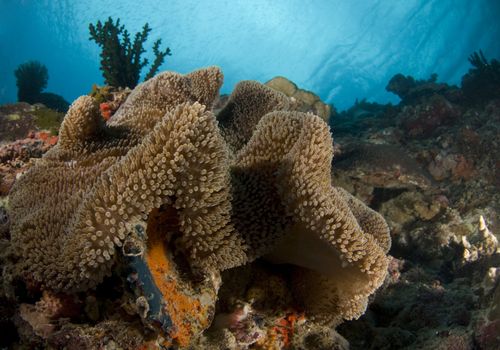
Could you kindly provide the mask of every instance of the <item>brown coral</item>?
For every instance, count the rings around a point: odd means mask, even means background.
[[[262,181],[261,174],[265,176],[265,181],[273,183],[279,199],[278,203],[259,202],[262,207],[259,212],[265,212],[268,218],[274,212],[285,218],[275,223],[268,221],[266,227],[278,227],[279,223],[283,223],[283,232],[274,235],[278,245],[266,248],[270,259],[276,262],[285,262],[304,267],[298,274],[298,291],[310,315],[331,320],[349,319],[360,316],[366,308],[367,298],[383,281],[387,268],[387,259],[385,255],[389,247],[389,234],[387,225],[380,216],[342,190],[332,187],[330,166],[333,154],[333,146],[328,127],[318,116],[296,112],[273,112],[262,118],[251,140],[237,157],[237,164],[249,173],[259,174],[255,178]],[[253,242],[251,252],[260,243],[268,242],[269,237],[262,239],[262,231],[251,229],[253,223],[249,222],[242,231],[250,229],[250,233],[244,235],[246,242]],[[255,186],[247,179],[247,193],[260,193],[260,186]],[[319,285],[323,288],[309,288]],[[255,191],[250,192],[249,186]]]
[[[12,239],[24,261],[21,267],[30,276],[50,289],[63,290],[82,290],[99,283],[112,266],[117,247],[121,247],[127,239],[133,239],[131,226],[146,218],[151,209],[170,203],[179,211],[183,249],[195,267],[206,268],[226,268],[243,263],[244,257],[237,235],[231,234],[227,160],[227,153],[222,139],[217,132],[215,117],[196,101],[198,97],[205,103],[209,104],[208,98],[214,97],[222,81],[219,70],[211,67],[205,74],[199,73],[183,76],[173,73],[163,73],[136,88],[108,125],[103,125],[96,102],[90,97],[80,97],[72,106],[61,127],[59,143],[17,182],[11,193],[12,224]]]
[[[192,269],[206,273],[234,267],[264,256],[278,263],[295,264],[296,296],[303,304],[308,315],[332,321],[357,317],[364,311],[368,296],[382,283],[387,267],[386,253],[390,244],[387,227],[383,219],[345,191],[331,186],[332,142],[328,126],[318,116],[289,110],[295,108],[286,95],[255,82],[243,82],[238,85],[216,120],[210,109],[222,82],[222,74],[217,68],[209,68],[183,76],[172,72],[163,73],[137,87],[106,124],[100,116],[97,102],[91,97],[80,97],[72,106],[61,127],[59,143],[16,183],[11,194],[12,240],[23,261],[19,266],[23,273],[49,289],[69,291],[82,290],[95,286],[111,270],[118,252],[130,255],[146,253],[146,260],[154,255],[157,262],[166,250],[159,243],[147,244],[149,229],[137,230],[138,226],[148,226],[148,217],[159,208],[174,208],[178,219],[178,233],[165,232],[163,237],[183,253]],[[163,283],[158,272],[154,281],[168,289],[173,285]],[[193,310],[178,310],[180,320]]]
[[[260,119],[266,114],[273,111],[284,110],[288,110],[292,107],[289,99],[282,93],[259,83],[254,81],[243,81],[237,84],[228,101],[224,108],[219,112],[217,117],[221,125],[222,131],[226,141],[233,151],[238,151],[249,141]]]

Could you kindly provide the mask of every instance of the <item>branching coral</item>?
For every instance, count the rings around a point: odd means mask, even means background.
[[[486,58],[483,53],[481,49],[479,52],[474,52],[470,55],[468,59],[471,64],[475,67],[475,69],[481,70],[485,70],[495,68],[493,67],[498,66],[498,61],[494,59],[493,59],[490,64]]]
[[[141,32],[136,33],[133,42],[130,39],[130,35],[123,25],[120,26],[120,18],[115,23],[110,16],[107,21],[103,23],[99,20],[95,25],[89,23],[90,39],[96,42],[102,49],[101,54],[101,68],[106,84],[116,87],[124,87],[134,88],[137,84],[139,80],[141,70],[148,64],[148,60],[140,58],[145,51],[143,46],[151,30],[147,22],[143,27]],[[153,77],[156,73],[167,55],[171,55],[171,51],[168,47],[165,51],[160,51],[161,39],[158,39],[153,45],[153,51],[155,58],[145,78],[147,80]]]
[[[148,226],[148,217],[166,207],[176,211],[177,231],[162,234],[171,247],[183,253],[193,271],[208,274],[247,263],[262,257],[277,263],[293,264],[291,272],[296,285],[295,296],[305,309],[306,315],[330,322],[357,317],[365,310],[368,296],[384,281],[387,265],[386,254],[390,244],[387,226],[381,217],[342,189],[333,187],[331,181],[332,140],[328,126],[322,119],[312,114],[293,111],[294,105],[284,94],[255,82],[243,82],[238,85],[216,120],[210,109],[222,83],[222,73],[214,67],[183,75],[169,72],[163,73],[137,87],[107,123],[100,117],[97,102],[88,95],[75,101],[61,126],[59,143],[16,183],[11,194],[13,244],[22,257],[18,266],[25,276],[49,289],[66,291],[85,290],[98,284],[111,269],[120,250],[129,255],[140,255],[151,246],[147,244],[149,229],[137,230],[138,225]]]

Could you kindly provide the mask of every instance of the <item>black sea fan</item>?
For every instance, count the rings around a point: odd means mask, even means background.
[[[21,101],[31,103],[35,103],[37,98],[44,88],[46,88],[48,80],[48,71],[46,66],[37,61],[29,61],[18,66],[18,67],[14,72],[17,80],[16,84],[18,88],[18,100]]]
[[[141,32],[136,33],[132,42],[129,32],[125,29],[124,25],[120,25],[120,18],[115,23],[110,16],[106,22],[97,21],[96,25],[89,23],[90,39],[96,42],[101,48],[101,69],[106,84],[112,86],[134,88],[138,83],[141,70],[149,63],[147,59],[141,57],[145,50],[143,46],[151,30],[147,22],[143,27]],[[154,76],[167,55],[171,55],[171,51],[167,47],[163,52],[159,49],[161,42],[160,38],[153,44],[154,61],[146,75],[146,80]]]
[[[497,98],[500,96],[500,61],[496,59],[492,59],[488,61],[481,50],[479,52],[475,52],[469,56],[469,61],[473,67],[462,77],[462,89],[466,98],[469,103],[476,104],[488,102],[489,100]]]

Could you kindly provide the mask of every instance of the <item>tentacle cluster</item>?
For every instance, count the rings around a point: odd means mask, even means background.
[[[178,212],[180,235],[175,242],[194,270],[217,271],[241,265],[261,257],[277,263],[293,263],[296,296],[311,316],[332,321],[355,318],[364,312],[368,298],[385,278],[390,240],[387,226],[383,218],[344,190],[331,185],[332,140],[328,126],[322,119],[312,114],[293,111],[295,105],[283,94],[256,82],[245,81],[237,85],[227,104],[216,117],[210,110],[222,83],[222,74],[218,68],[208,68],[185,75],[165,72],[136,87],[114,116],[106,123],[100,118],[97,103],[90,97],[81,97],[73,103],[61,127],[59,143],[16,182],[11,194],[12,240],[22,258],[19,266],[23,273],[50,289],[68,291],[85,290],[98,284],[112,269],[115,259],[129,240],[136,239],[135,224],[146,221],[152,210],[168,205]]]

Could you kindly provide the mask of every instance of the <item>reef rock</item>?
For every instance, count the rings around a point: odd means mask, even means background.
[[[417,138],[422,137],[426,138],[435,134],[439,128],[452,124],[456,118],[460,116],[461,112],[459,107],[440,95],[433,95],[424,103],[404,107],[398,117],[401,121],[403,130],[405,130],[407,136]]]
[[[360,180],[374,187],[395,188],[416,188],[427,189],[431,187],[432,179],[416,160],[411,157],[402,149],[394,145],[380,144],[374,144],[362,143],[364,144],[354,145],[343,152],[335,162],[335,167],[336,171],[345,173],[348,177]]]
[[[437,74],[432,74],[430,78],[426,80],[416,80],[410,76],[405,76],[402,74],[396,74],[391,78],[386,87],[386,90],[399,96],[404,104],[408,105],[421,103],[433,95],[444,95],[448,100],[457,101],[462,97],[461,91],[455,86],[450,86],[444,83],[437,83]]]
[[[399,146],[388,144],[378,144],[362,142],[344,145],[340,154],[336,159],[332,173],[334,182],[347,189],[365,202],[375,205],[382,199],[386,200],[406,190],[429,190],[432,186],[433,180],[429,173],[413,158]]]

